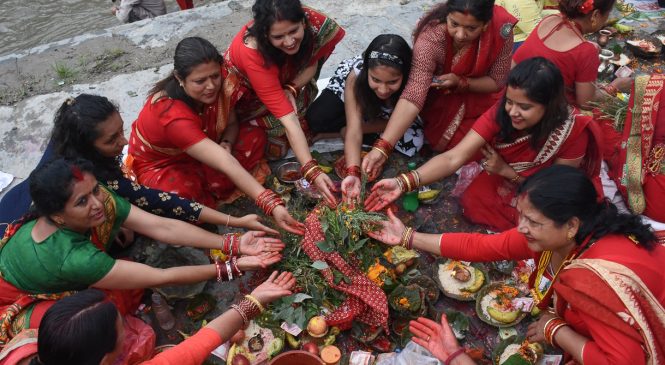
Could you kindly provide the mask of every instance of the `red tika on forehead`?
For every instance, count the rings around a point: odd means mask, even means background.
[[[70,167],[71,172],[74,178],[78,181],[82,181],[84,178],[83,174],[79,167],[74,165]]]

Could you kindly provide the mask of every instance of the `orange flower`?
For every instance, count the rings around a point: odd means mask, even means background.
[[[410,308],[410,304],[409,300],[405,297],[403,297],[398,300],[398,304],[402,307],[407,309]]]

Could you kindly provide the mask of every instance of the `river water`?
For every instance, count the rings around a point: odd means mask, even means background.
[[[0,0],[0,56],[31,48],[43,44],[110,27],[121,23],[109,12],[113,4],[110,0]],[[179,10],[175,0],[165,0],[169,12]],[[218,2],[222,0],[195,0],[195,7],[207,3]]]

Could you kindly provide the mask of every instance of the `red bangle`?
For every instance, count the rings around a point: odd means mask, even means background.
[[[460,348],[448,356],[448,357],[444,362],[443,360],[444,365],[450,365],[450,364],[455,358],[464,353],[465,353],[465,349],[463,347],[461,348]]]
[[[360,166],[356,165],[351,165],[353,166],[348,166],[346,169],[346,175],[349,176],[354,176],[360,178],[361,176],[361,170]]]

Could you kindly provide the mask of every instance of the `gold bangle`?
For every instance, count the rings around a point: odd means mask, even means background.
[[[249,295],[245,295],[246,300],[247,299],[256,305],[259,309],[261,313],[263,313],[265,309],[261,303],[254,297],[253,296],[248,294]]]
[[[406,174],[404,173],[400,175],[400,176],[404,178],[404,180],[406,183],[407,189],[408,192],[412,191],[412,188],[410,180]]]
[[[371,148],[373,149],[371,150],[376,150],[380,152],[387,160],[388,158],[388,157],[387,153],[380,148],[375,146]]]
[[[521,176],[517,173],[516,173],[515,177],[511,178],[510,181],[512,183],[517,183],[519,180]]]
[[[309,174],[319,166],[317,165],[316,165],[312,167],[306,171],[303,175],[303,177],[307,180],[309,180],[308,177]]]

